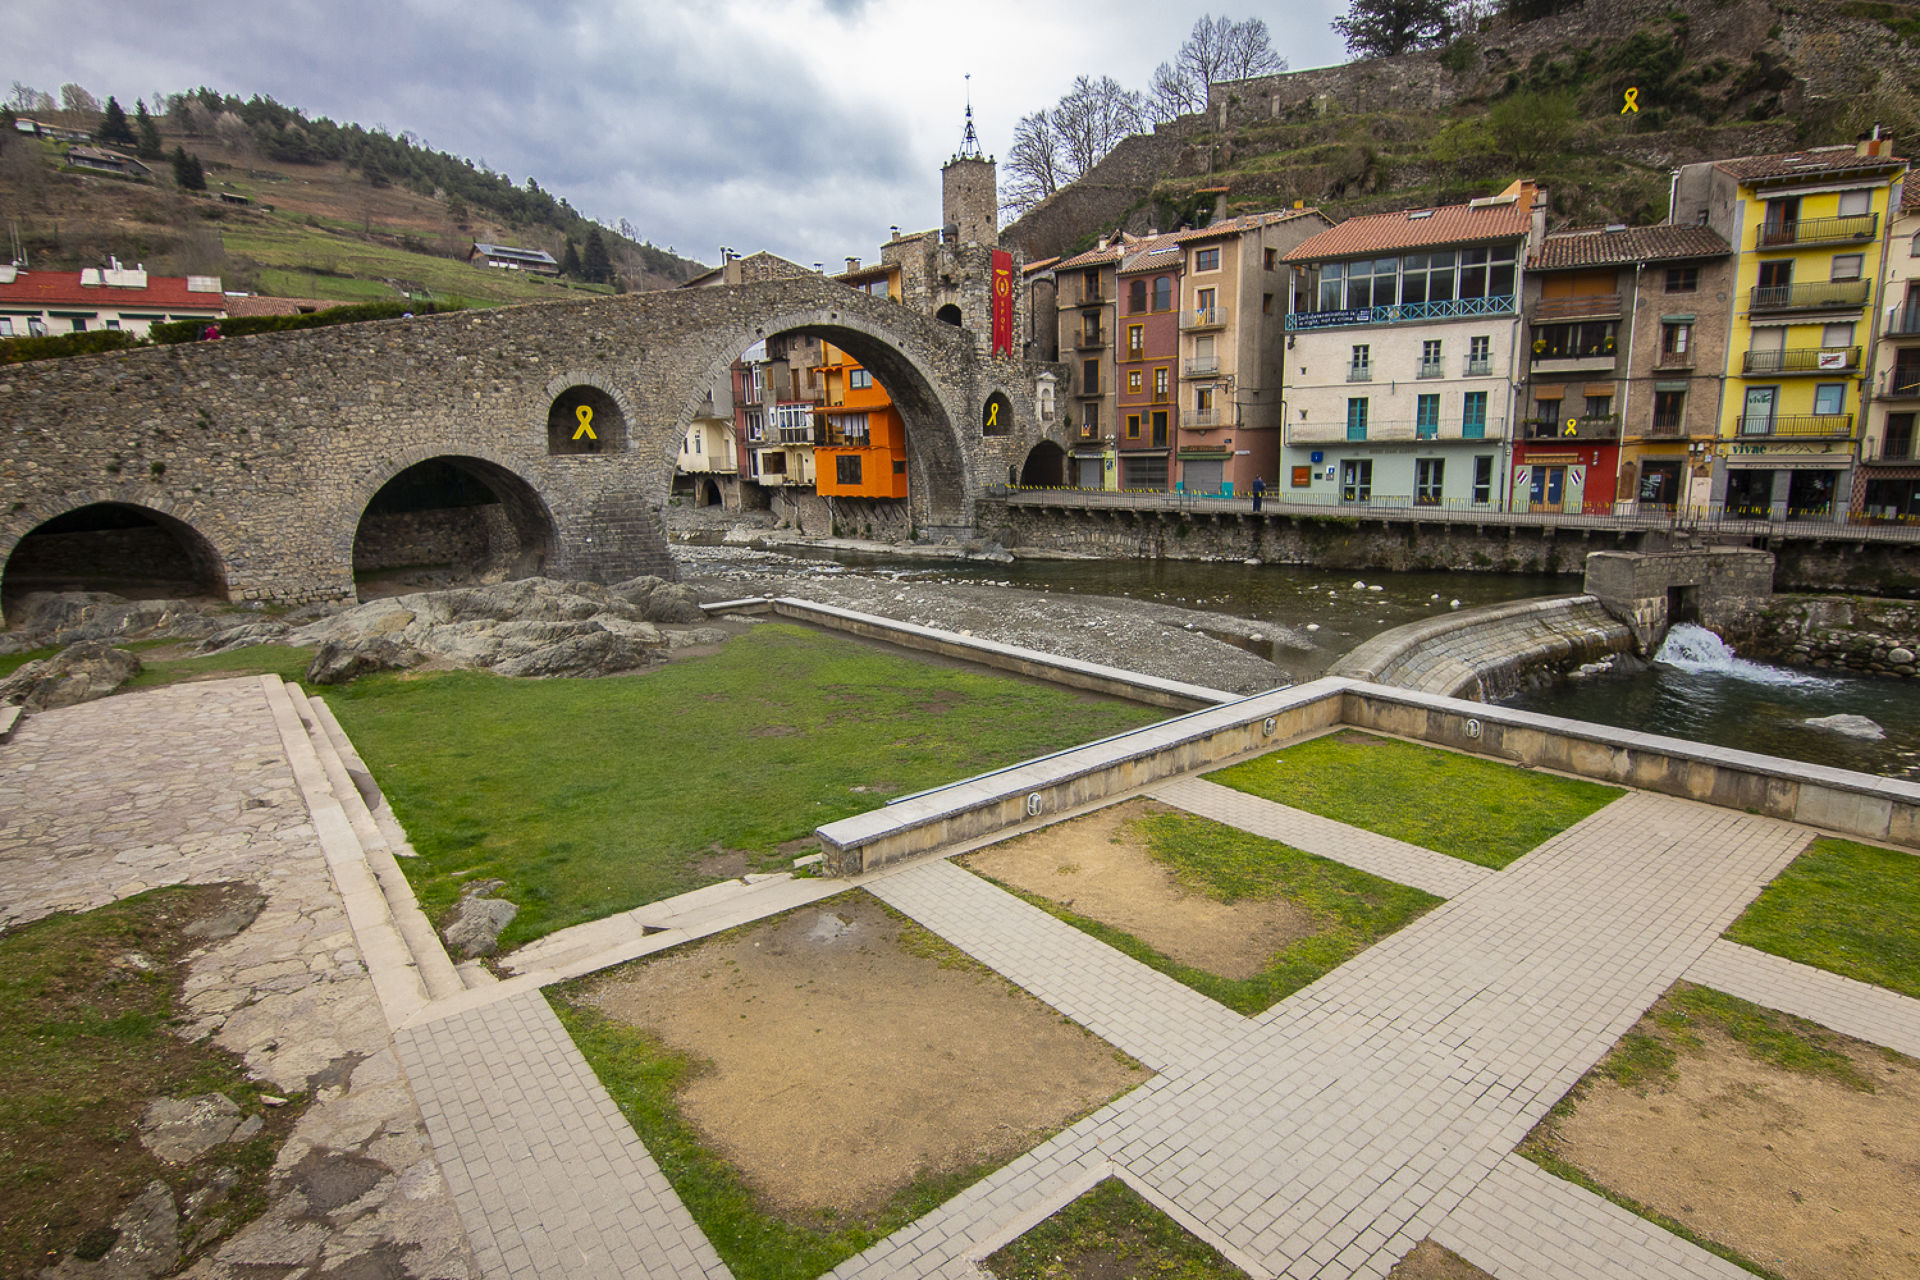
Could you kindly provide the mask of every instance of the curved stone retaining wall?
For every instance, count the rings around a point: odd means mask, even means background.
[[[1796,665],[1845,670],[1864,674],[1900,678],[1920,677],[1920,606],[1911,602],[1860,597],[1776,597],[1772,605],[1747,625],[1725,632],[1745,655],[1779,659]]]
[[[1393,628],[1360,645],[1330,668],[1328,674],[1447,696],[1485,701],[1516,688],[1521,674],[1533,667],[1591,660],[1633,648],[1632,628],[1608,614],[1593,595],[1519,601],[1462,611]]]

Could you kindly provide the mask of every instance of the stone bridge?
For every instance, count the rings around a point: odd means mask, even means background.
[[[875,373],[897,404],[907,427],[911,518],[922,537],[971,536],[977,495],[1028,461],[1060,452],[1036,417],[1035,374],[1052,367],[987,354],[985,337],[817,276],[727,288],[670,291],[369,323],[26,364],[0,368],[0,587],[11,599],[36,586],[79,585],[123,577],[244,599],[296,602],[353,598],[356,544],[384,538],[383,567],[407,563],[407,538],[466,546],[476,567],[611,582],[645,572],[673,575],[661,518],[680,442],[711,388],[748,345],[794,330],[834,342]],[[574,440],[581,407],[592,407],[593,444]],[[1002,398],[993,435],[982,430],[988,401]]]

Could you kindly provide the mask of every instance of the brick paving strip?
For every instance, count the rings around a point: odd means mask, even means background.
[[[1786,1012],[1863,1041],[1877,1044],[1920,1059],[1920,1000],[1908,996],[1718,938],[1685,975],[1688,980],[1770,1008]]]

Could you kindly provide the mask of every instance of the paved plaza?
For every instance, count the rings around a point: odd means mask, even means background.
[[[1105,1177],[1119,1176],[1254,1276],[1381,1277],[1417,1242],[1431,1237],[1501,1280],[1736,1277],[1746,1273],[1512,1154],[1518,1142],[1671,984],[1687,978],[1909,1053],[1920,1052],[1920,1002],[1728,943],[1718,936],[1817,832],[1788,822],[1632,791],[1497,873],[1186,776],[1147,787],[1143,795],[1442,896],[1441,906],[1263,1014],[1243,1018],[941,858],[914,861],[853,881],[778,881],[705,892],[542,940],[505,982],[419,953],[422,921],[391,866],[400,838],[353,787],[324,713],[269,678],[175,686],[28,718],[0,750],[0,917],[10,922],[101,904],[161,883],[239,879],[262,885],[270,905],[253,927],[196,962],[189,989],[204,1025],[276,1081],[326,1080],[281,1164],[317,1149],[379,1158],[392,1173],[363,1200],[314,1222],[290,1194],[194,1274],[241,1276],[260,1264],[318,1278],[385,1242],[415,1277],[725,1277],[727,1270],[555,1018],[539,987],[859,885],[1157,1072],[1155,1076],[838,1268],[835,1277],[976,1277],[981,1259]],[[370,845],[357,871],[348,850],[356,838]]]

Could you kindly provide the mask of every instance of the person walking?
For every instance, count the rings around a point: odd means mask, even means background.
[[[1251,485],[1252,505],[1252,511],[1256,513],[1262,510],[1263,496],[1266,490],[1266,484],[1263,477],[1257,476],[1253,480]]]

